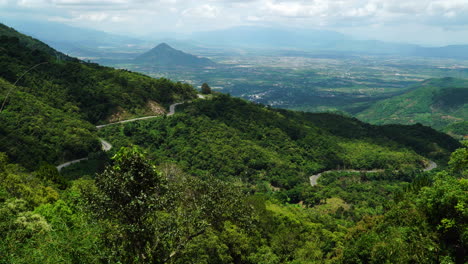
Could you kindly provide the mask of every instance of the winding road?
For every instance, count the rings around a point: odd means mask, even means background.
[[[99,125],[95,127],[98,129],[102,129],[101,128],[117,124],[132,122],[142,120],[159,117],[162,115],[157,115],[159,116],[149,116],[131,119],[121,121],[107,124],[103,125]],[[63,168],[71,165],[88,159],[87,157],[79,159],[78,159],[66,162],[57,166],[56,167],[59,172]],[[100,138],[101,148],[105,152],[109,151],[112,147],[112,145],[108,142]],[[166,116],[171,116],[175,114],[175,110],[176,106],[183,104],[185,102],[178,102],[180,103],[175,103],[170,105],[169,109],[169,113],[166,114]]]
[[[371,170],[330,170],[326,171],[310,176],[310,182],[311,186],[316,186],[317,184],[318,179],[324,174],[332,172],[354,172],[373,173],[382,172],[385,170],[381,169],[375,169]],[[429,171],[430,171],[438,167],[438,166],[435,162],[431,161],[429,161],[429,164],[422,170],[426,172]]]
[[[148,116],[137,118],[120,121],[107,124],[101,125],[96,126],[97,129],[117,124],[132,122],[142,120],[154,118],[159,117],[162,115],[158,115],[156,116]],[[181,103],[175,103],[169,106],[169,113],[166,114],[166,116],[170,116],[175,114],[175,107],[179,105],[184,104],[184,102],[179,102]]]
[[[317,181],[323,174],[331,172],[359,172],[370,173],[383,172],[383,169],[376,169],[372,170],[330,170],[326,171],[310,176],[310,182],[311,186],[317,185]],[[121,121],[107,124],[101,125],[96,126],[97,129],[117,124],[132,122],[159,117],[160,115],[156,116],[149,116],[131,119]],[[59,171],[63,168],[71,165],[88,159],[87,157],[66,162],[57,166],[57,170]],[[170,105],[169,109],[169,113],[166,114],[166,116],[171,116],[175,114],[175,110],[177,106],[186,103],[184,102],[175,103]],[[106,152],[112,148],[112,145],[108,142],[100,138],[101,146],[102,150]],[[429,160],[429,164],[422,171],[429,171],[435,169],[438,165],[434,162]],[[205,99],[205,97],[199,94],[197,98]]]

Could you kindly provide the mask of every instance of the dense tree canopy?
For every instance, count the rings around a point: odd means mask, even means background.
[[[468,221],[466,211],[468,185],[465,178],[452,174],[451,170],[420,176],[430,181],[416,180],[409,184],[365,174],[337,172],[326,176],[318,185],[307,192],[319,201],[309,207],[279,202],[272,191],[258,191],[254,194],[249,191],[250,187],[238,181],[224,181],[212,178],[202,179],[188,175],[174,164],[164,163],[157,165],[136,147],[120,149],[114,157],[112,164],[94,180],[76,180],[63,192],[58,185],[41,176],[44,172],[30,173],[8,161],[4,154],[0,155],[0,250],[0,260],[5,263],[55,263],[59,262],[106,263],[288,263],[466,263],[466,233]],[[397,192],[402,193],[397,200],[392,198]],[[451,164],[456,163],[454,154]]]

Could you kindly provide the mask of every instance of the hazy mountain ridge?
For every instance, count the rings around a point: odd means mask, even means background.
[[[454,45],[442,47],[425,47],[413,44],[395,43],[373,40],[357,40],[344,34],[332,31],[303,29],[279,29],[264,27],[237,27],[220,30],[194,33],[190,37],[197,41],[206,45],[232,47],[255,48],[284,49],[323,52],[347,52],[361,54],[413,56],[464,59],[468,59],[468,45]]]
[[[35,37],[55,48],[63,52],[68,53],[72,52],[75,49],[87,49],[91,52],[97,52],[101,50],[124,49],[128,48],[133,49],[147,45],[146,41],[131,37],[124,36],[91,29],[71,26],[62,23],[47,21],[26,20],[18,19],[14,20],[10,19],[6,19],[5,21],[0,21],[12,26],[22,33]]]
[[[39,50],[46,53],[51,56],[55,56],[57,58],[67,60],[76,60],[68,56],[60,52],[59,52],[43,42],[30,36],[25,35],[20,33],[13,28],[7,26],[1,23],[0,24],[0,36],[7,37],[17,37],[21,44],[31,49]]]
[[[441,47],[425,47],[413,44],[395,43],[373,40],[357,40],[352,37],[338,32],[322,30],[308,29],[241,26],[221,30],[198,32],[170,37],[177,42],[186,43],[195,43],[202,49],[210,48],[215,49],[221,48],[234,49],[242,48],[249,49],[294,50],[312,52],[345,52],[359,54],[382,55],[391,55],[444,58],[463,59],[468,59],[468,45],[452,45]],[[73,27],[57,22],[52,22],[21,20],[6,20],[7,24],[13,25],[22,31],[37,38],[62,51],[73,55],[92,58],[101,52],[113,52],[117,54],[123,51],[138,53],[152,41],[156,39],[168,39],[168,33],[164,34],[160,37],[156,36],[138,38],[123,36],[89,29]],[[182,43],[181,47],[186,46]]]

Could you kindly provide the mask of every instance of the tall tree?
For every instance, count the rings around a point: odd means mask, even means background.
[[[210,228],[219,229],[223,228],[225,221],[233,221],[237,223],[248,223],[250,218],[249,211],[243,203],[243,194],[241,189],[231,184],[212,179],[204,181],[196,178],[184,175],[180,170],[175,169],[159,171],[142,153],[137,147],[123,148],[113,157],[114,164],[96,177],[96,188],[88,193],[88,202],[95,213],[108,229],[103,238],[105,243],[110,246],[109,261],[127,263],[164,263],[177,258],[186,246],[195,238],[203,234]]]
[[[145,263],[144,259],[149,259],[152,252],[148,252],[148,248],[153,248],[156,242],[153,236],[156,231],[150,220],[154,212],[165,207],[167,201],[164,196],[168,191],[166,179],[154,169],[153,165],[146,160],[139,149],[133,148],[123,148],[113,157],[114,165],[106,169],[103,173],[96,176],[96,192],[91,195],[90,202],[98,216],[110,223],[111,231],[106,238],[112,249],[112,253],[117,259],[126,263]]]
[[[211,88],[207,83],[203,83],[201,87],[201,93],[204,94],[211,94],[212,90],[211,92]]]

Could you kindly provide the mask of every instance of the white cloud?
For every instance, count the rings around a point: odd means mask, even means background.
[[[262,17],[254,16],[247,16],[246,19],[248,21],[256,22],[259,21],[263,21],[263,18]]]
[[[220,9],[217,7],[212,5],[206,4],[202,5],[191,8],[186,9],[182,11],[182,15],[186,16],[204,18],[216,18],[220,13]]]
[[[50,3],[58,5],[100,5],[119,4],[128,4],[129,2],[130,1],[120,0],[49,0]]]
[[[270,25],[292,27],[325,27],[329,29],[346,28],[351,32],[353,28],[371,28],[379,24],[379,29],[384,33],[386,28],[400,28],[404,30],[407,25],[411,24],[427,29],[432,28],[438,32],[449,31],[456,32],[468,27],[468,0],[207,0],[203,1],[187,0],[16,0],[0,0],[0,16],[22,16],[26,13],[41,18],[66,21],[78,26],[93,27],[104,30],[122,33],[129,32],[136,32],[143,33],[149,30],[174,31],[184,31],[207,30],[239,25],[251,24]],[[419,32],[419,37],[424,38],[430,32]]]

